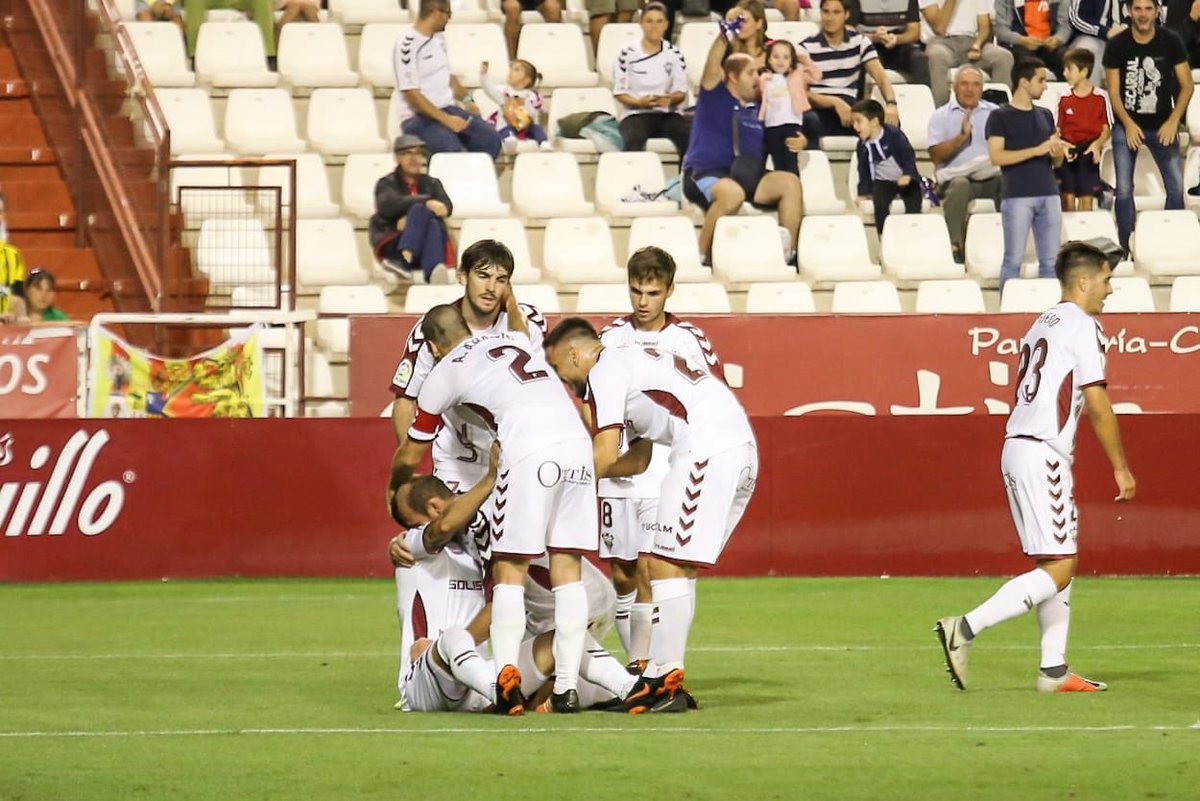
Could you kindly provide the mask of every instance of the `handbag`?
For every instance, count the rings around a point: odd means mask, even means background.
[[[747,202],[752,202],[758,185],[766,171],[765,164],[765,155],[755,156],[742,154],[741,149],[740,124],[741,116],[740,112],[733,115],[733,139],[734,159],[729,170],[729,177],[741,186],[745,194]]]

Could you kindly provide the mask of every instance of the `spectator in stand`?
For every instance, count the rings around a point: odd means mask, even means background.
[[[632,21],[633,17],[639,6],[638,0],[585,0],[585,7],[589,17],[589,31],[594,52],[598,48],[600,33],[603,27],[610,22],[627,23]]]
[[[613,92],[619,108],[620,130],[626,151],[643,151],[649,138],[669,138],[679,153],[686,153],[691,127],[690,122],[677,110],[686,100],[688,87],[685,61],[681,52],[664,37],[667,26],[667,8],[659,2],[648,2],[643,10],[640,22],[643,34],[642,39],[623,48],[615,59],[613,70],[614,81]]]
[[[857,138],[852,122],[852,105],[862,98],[864,88],[863,74],[869,75],[881,92],[884,100],[887,125],[899,125],[899,119],[895,93],[870,39],[854,29],[848,29],[849,12],[845,0],[821,0],[821,32],[800,42],[822,73],[822,78],[809,84],[808,97],[812,106],[816,136],[849,136]]]
[[[1022,60],[1035,59],[1039,60],[1058,76],[1062,76],[1062,58],[1071,35],[1069,19],[1069,0],[995,0],[995,34],[997,42],[1011,52],[1015,63]]]
[[[1112,147],[1117,184],[1115,209],[1120,245],[1127,250],[1134,223],[1134,172],[1137,153],[1143,144],[1148,148],[1161,174],[1166,192],[1166,210],[1183,209],[1183,182],[1178,130],[1193,93],[1193,81],[1184,44],[1174,32],[1159,26],[1159,0],[1132,0],[1130,5],[1131,27],[1110,39],[1104,55],[1108,93],[1116,120],[1112,133]]]
[[[457,105],[457,101],[470,102],[470,96],[451,72],[443,31],[451,16],[450,0],[420,0],[418,19],[411,29],[400,36],[395,44],[394,57],[397,90],[400,96],[399,117],[402,133],[415,135],[423,140],[431,153],[468,151],[488,153],[493,159],[500,153],[502,144],[497,130],[479,117],[473,103],[468,106],[469,111]]]
[[[429,282],[435,270],[452,262],[445,219],[453,212],[452,203],[440,181],[425,174],[425,143],[414,135],[402,135],[393,142],[397,169],[378,180],[375,189],[375,211],[369,222],[369,239],[376,258],[386,270],[401,281],[413,281],[418,268],[425,282]]]
[[[523,11],[537,11],[542,17],[544,21],[553,23],[562,22],[562,14],[563,4],[562,0],[502,0],[501,5],[504,16],[503,29],[509,52],[510,59],[516,58],[521,24],[521,15]]]
[[[71,318],[55,306],[57,286],[54,276],[43,268],[38,267],[30,271],[25,281],[25,299],[14,298],[14,313],[18,324],[37,324],[47,322],[65,322]]]
[[[189,57],[194,57],[199,30],[210,9],[234,9],[247,13],[259,27],[263,38],[266,55],[272,59],[276,54],[276,37],[273,0],[185,0],[185,30]]]
[[[792,43],[785,40],[776,40],[770,44],[767,71],[760,75],[759,82],[760,107],[759,116],[764,125],[764,140],[766,152],[772,161],[773,169],[799,174],[798,152],[817,143],[817,137],[807,138],[803,129],[805,116],[811,109],[807,95],[807,88],[810,81],[820,80],[822,74],[806,51],[796,49]]]
[[[962,263],[967,221],[971,203],[976,199],[990,199],[998,212],[1000,205],[1001,181],[998,168],[990,161],[985,131],[988,118],[998,106],[982,98],[984,76],[975,66],[965,66],[957,71],[954,87],[954,96],[931,116],[927,129],[930,159],[935,164],[935,178],[956,261]]]
[[[870,39],[885,69],[895,70],[904,74],[909,82],[930,85],[930,76],[928,58],[921,44],[920,14],[918,0],[860,0],[857,21],[857,31]]]
[[[6,206],[4,198],[0,193],[0,322],[12,322],[14,312],[23,308],[24,286],[26,275],[25,261],[22,252],[8,242],[8,231],[6,217]]]
[[[1070,50],[1064,57],[1063,76],[1071,91],[1061,96],[1058,105],[1058,126],[1061,137],[1074,148],[1058,171],[1063,211],[1076,211],[1090,211],[1102,187],[1099,166],[1103,150],[1111,137],[1112,111],[1107,95],[1092,85],[1089,78],[1093,68],[1094,55],[1083,47]]]
[[[750,56],[756,69],[766,68],[767,48],[767,23],[764,4],[758,0],[741,0],[737,4],[726,10],[724,16],[725,22],[734,25],[731,29],[733,36],[718,40],[725,42],[725,57],[734,53],[740,53]]]
[[[799,0],[770,0],[770,2],[763,2],[756,0],[760,6],[774,8],[782,14],[785,20],[796,21],[800,19],[800,11],[802,7],[808,7]],[[744,1],[735,3],[730,0],[711,0],[709,7],[711,11],[723,16],[733,7],[745,5]]]
[[[1195,68],[1200,68],[1200,0],[1167,0],[1166,7],[1166,19],[1165,26],[1179,35],[1188,53],[1190,67]]]
[[[1064,0],[1069,2],[1068,17],[1073,36],[1070,43],[1072,48],[1082,48],[1094,53],[1095,64],[1090,79],[1094,85],[1103,85],[1105,80],[1102,62],[1107,41],[1125,29],[1126,25],[1120,21],[1119,3],[1114,0]]]
[[[853,109],[854,127],[859,137],[857,149],[858,181],[857,193],[860,198],[873,200],[874,216],[877,232],[881,235],[893,200],[899,195],[903,199],[906,213],[917,214],[921,212],[922,196],[920,181],[921,177],[917,169],[915,154],[910,142],[898,127],[884,124],[884,108],[876,100],[864,100],[856,103]]]
[[[276,32],[277,36],[284,25],[299,20],[307,22],[320,22],[319,6],[316,0],[276,0],[275,5],[276,11],[282,12],[276,26]]]
[[[949,101],[949,72],[951,68],[973,63],[986,71],[992,80],[1010,85],[1013,62],[1013,53],[992,43],[991,0],[921,0],[923,17],[928,28],[926,51],[929,59],[931,87],[936,105],[942,105]]]
[[[544,129],[538,122],[544,107],[544,100],[536,88],[542,77],[534,65],[527,60],[517,59],[511,62],[506,84],[502,86],[495,85],[488,76],[488,62],[482,62],[479,75],[480,85],[485,94],[497,105],[497,111],[487,119],[498,131],[505,152],[515,153],[519,141],[534,141],[543,149],[548,149],[548,139]]]
[[[135,20],[142,22],[161,21],[174,22],[180,29],[182,33],[184,29],[184,20],[175,0],[137,0],[135,11]]]

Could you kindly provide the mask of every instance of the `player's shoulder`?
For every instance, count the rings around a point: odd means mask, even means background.
[[[632,328],[632,317],[629,315],[617,318],[611,321],[600,330],[599,335],[602,342],[607,345],[625,336]]]
[[[545,334],[548,332],[548,325],[544,314],[535,306],[531,304],[522,302],[518,302],[518,306],[528,322],[536,326]]]
[[[673,329],[678,331],[694,340],[705,353],[710,353],[714,350],[710,339],[706,333],[700,326],[693,322],[672,316],[669,320],[668,330]]]

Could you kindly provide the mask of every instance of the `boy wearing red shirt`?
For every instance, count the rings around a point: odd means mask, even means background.
[[[1088,211],[1093,209],[1094,198],[1100,194],[1101,186],[1099,165],[1103,148],[1110,138],[1112,119],[1112,111],[1107,94],[1093,85],[1089,78],[1094,65],[1095,56],[1087,49],[1077,48],[1068,52],[1063,58],[1063,77],[1072,90],[1059,99],[1057,122],[1060,138],[1074,146],[1061,167],[1057,168],[1064,211]]]

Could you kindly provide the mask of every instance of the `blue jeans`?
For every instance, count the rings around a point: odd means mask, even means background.
[[[437,217],[423,203],[412,206],[405,216],[405,229],[396,237],[382,246],[379,255],[383,258],[396,257],[406,250],[412,254],[412,266],[419,267],[427,283],[435,267],[447,262],[447,231],[444,221]]]
[[[1061,238],[1061,201],[1058,195],[1006,198],[1001,200],[1001,208],[1004,250],[1000,276],[1000,291],[1008,280],[1019,276],[1029,232],[1033,230],[1039,268],[1038,277],[1055,277],[1055,264]]]
[[[1112,147],[1116,180],[1115,213],[1121,247],[1127,250],[1135,219],[1134,186],[1134,175],[1137,153],[1130,150],[1124,126],[1117,122],[1112,129]],[[1164,146],[1158,141],[1157,130],[1143,129],[1144,145],[1150,152],[1162,177],[1166,193],[1166,210],[1184,209],[1182,162],[1177,139],[1168,146]]]
[[[469,114],[460,108],[451,106],[441,109],[445,113],[467,120],[469,126],[461,133],[455,133],[441,124],[427,117],[416,115],[405,121],[401,127],[404,134],[416,135],[424,141],[430,153],[466,151],[488,153],[494,160],[501,152],[501,139],[494,127],[480,118]]]

